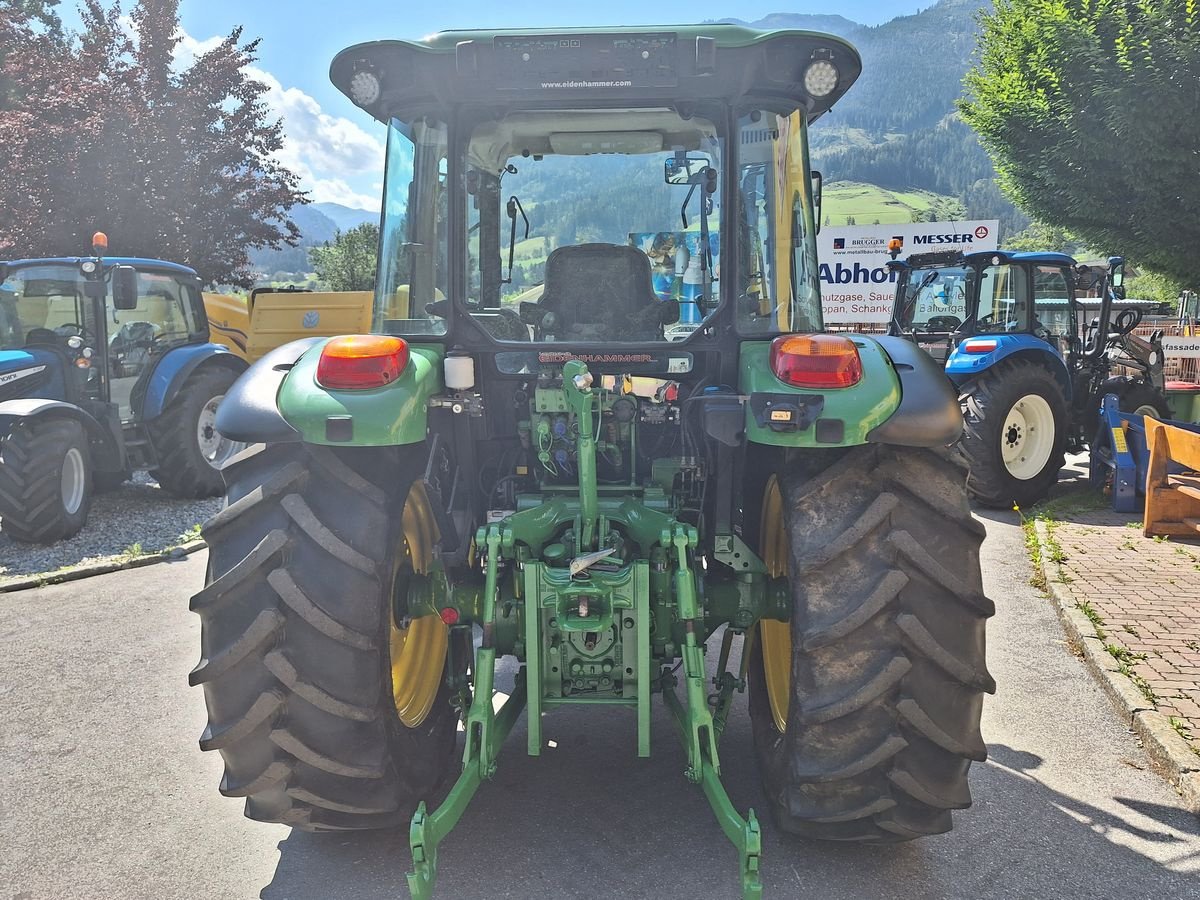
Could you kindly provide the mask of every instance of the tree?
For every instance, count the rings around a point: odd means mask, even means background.
[[[1200,181],[1197,177],[1200,132],[1200,6],[1193,0],[996,0],[994,12],[981,16],[980,63],[967,77],[967,97],[961,104],[962,115],[978,132],[999,171],[1002,189],[1032,218],[1072,234],[1090,246],[1130,257],[1144,267],[1195,284],[1193,257],[1200,240]]]
[[[310,248],[309,253],[311,263],[319,278],[331,291],[352,291],[373,290],[375,285],[376,265],[379,241],[379,227],[372,223],[365,223],[345,232],[338,232],[332,243],[327,242],[324,246]]]
[[[1035,252],[1042,251],[1059,252],[1074,256],[1086,251],[1081,242],[1072,235],[1061,229],[1038,222],[1033,222],[1027,228],[1007,238],[1003,244],[1003,249],[1020,252]]]
[[[291,206],[306,202],[295,175],[274,159],[282,144],[282,123],[270,120],[264,98],[267,87],[246,75],[246,66],[254,62],[258,41],[242,42],[239,28],[182,71],[174,65],[179,38],[178,0],[138,0],[132,11],[133,36],[122,27],[120,6],[105,7],[101,0],[83,0],[81,32],[62,37],[36,16],[51,4],[8,2],[0,8],[0,84],[12,85],[0,107],[0,172],[0,206],[6,218],[0,237],[0,257],[74,255],[88,252],[92,231],[107,231],[113,255],[138,255],[171,259],[195,267],[206,281],[246,285],[253,281],[247,250],[296,243],[300,234],[287,215]],[[19,45],[21,53],[3,52]]]

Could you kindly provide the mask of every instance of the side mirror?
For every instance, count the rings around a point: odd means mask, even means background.
[[[822,218],[821,214],[823,177],[821,172],[817,170],[811,170],[812,199],[814,216],[815,233],[819,233],[822,226]]]
[[[1109,276],[1114,296],[1120,300],[1126,299],[1126,293],[1124,285],[1124,274],[1125,260],[1121,257],[1109,257]]]
[[[131,310],[136,308],[138,302],[137,271],[133,266],[119,265],[113,268],[112,275],[112,292],[114,308],[118,310]]]
[[[667,158],[664,162],[664,181],[669,184],[676,185],[685,185],[702,183],[707,177],[708,172],[712,164],[709,157],[702,155],[685,156],[681,155]]]

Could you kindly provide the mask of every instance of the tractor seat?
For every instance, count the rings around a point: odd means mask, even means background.
[[[649,259],[643,252],[631,246],[601,243],[557,247],[547,258],[543,294],[538,304],[543,316],[540,331],[561,340],[663,340],[663,325],[679,320],[678,302],[660,300],[653,289]]]

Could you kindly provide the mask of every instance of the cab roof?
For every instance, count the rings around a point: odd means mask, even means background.
[[[1067,266],[1073,267],[1077,264],[1075,259],[1067,254],[1045,251],[1014,251],[996,250],[994,251],[975,251],[965,254],[958,251],[934,251],[926,253],[911,254],[907,259],[892,263],[911,268],[918,267],[923,268],[948,266],[983,266],[990,265],[992,260],[998,257],[1002,263],[1019,263],[1036,265]]]
[[[198,273],[190,267],[163,260],[135,257],[118,257],[107,256],[99,258],[104,268],[108,269],[118,265],[129,265],[139,269],[150,269],[185,275],[198,278]],[[57,258],[39,258],[5,261],[5,265],[14,268],[36,265],[60,265],[77,266],[85,261],[97,259],[93,257],[59,257]]]
[[[831,108],[859,77],[862,65],[858,51],[844,39],[828,34],[797,30],[762,31],[741,25],[715,24],[591,28],[472,30],[439,32],[417,41],[387,40],[354,45],[338,54],[330,65],[330,79],[350,99],[380,121],[463,103],[499,105],[561,104],[578,108],[623,102],[639,105],[736,98],[746,95],[767,99],[777,97],[781,113],[804,108],[810,122]],[[804,71],[816,59],[830,60],[839,72],[833,90],[823,97],[814,97],[804,89]],[[353,84],[362,72],[376,76],[378,89],[356,99]]]

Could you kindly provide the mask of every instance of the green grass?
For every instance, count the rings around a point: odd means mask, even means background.
[[[914,214],[924,216],[938,201],[951,201],[955,199],[924,191],[895,191],[873,185],[853,182],[835,182],[824,185],[822,193],[822,217],[833,226],[845,225],[847,217],[852,217],[857,225],[871,225],[877,221],[882,224],[912,223]]]
[[[1157,707],[1157,698],[1150,684],[1133,670],[1134,664],[1147,659],[1147,655],[1143,653],[1136,653],[1122,646],[1113,644],[1105,644],[1104,648],[1117,662],[1119,671],[1131,680],[1134,685],[1148,702]]]

